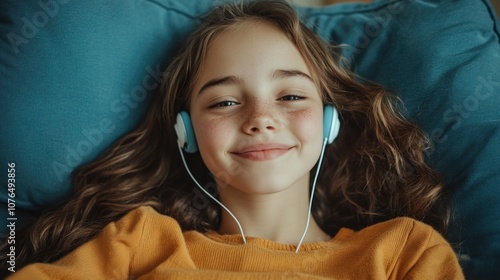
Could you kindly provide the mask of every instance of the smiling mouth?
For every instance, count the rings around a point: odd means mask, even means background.
[[[274,145],[267,146],[259,146],[249,147],[237,152],[232,153],[237,156],[248,160],[257,161],[262,161],[271,160],[279,157],[291,150],[294,146]]]

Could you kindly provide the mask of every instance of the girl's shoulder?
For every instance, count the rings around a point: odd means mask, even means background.
[[[350,254],[358,256],[363,255],[373,258],[380,258],[392,267],[392,270],[395,275],[405,275],[412,279],[420,279],[422,275],[434,275],[439,271],[440,275],[454,275],[457,277],[451,279],[464,279],[456,255],[451,246],[441,234],[435,230],[429,225],[411,218],[403,217],[400,217],[375,224],[358,231],[342,228],[335,238],[345,247],[351,250]]]
[[[149,217],[159,218],[160,217],[164,217],[168,219],[173,219],[169,217],[161,214],[151,206],[141,206],[132,210],[123,216],[120,220],[139,219]]]
[[[414,219],[406,217],[398,217],[369,226],[358,231],[354,231],[350,229],[342,228],[334,238],[338,240],[357,242],[364,240],[369,243],[388,244],[397,244],[397,247],[409,247],[414,248],[418,247],[424,250],[439,245],[446,247],[451,247],[443,236],[429,225]]]
[[[133,235],[140,235],[142,239],[144,234],[150,235],[154,233],[160,235],[182,235],[182,231],[180,226],[176,220],[166,215],[160,213],[150,206],[141,206],[127,213],[120,219],[107,225],[104,231],[113,232],[114,234]]]
[[[140,221],[147,220],[160,221],[164,223],[173,223],[178,224],[176,220],[166,215],[160,213],[151,206],[141,206],[132,210],[123,216],[117,223],[136,223]]]

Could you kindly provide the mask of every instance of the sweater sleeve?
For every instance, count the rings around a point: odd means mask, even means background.
[[[434,231],[431,227],[415,221],[407,245],[408,250],[406,256],[400,256],[408,260],[413,259],[410,261],[403,279],[408,280],[413,279],[444,280],[448,279],[452,280],[459,279],[464,279],[463,273],[456,256],[451,246],[438,232]],[[408,256],[413,253],[413,256]]]
[[[52,264],[38,263],[32,264],[25,267],[12,275],[8,280],[25,279],[37,279],[41,280],[50,279],[127,279],[129,274],[129,269],[135,248],[141,240],[144,226],[147,217],[145,208],[138,208],[129,213],[119,221],[108,224],[97,237],[79,247],[64,257]]]
[[[447,280],[464,279],[464,275],[453,251],[448,244],[442,244],[440,245],[436,245],[427,249],[420,257],[405,277],[404,280],[417,279],[426,279]]]

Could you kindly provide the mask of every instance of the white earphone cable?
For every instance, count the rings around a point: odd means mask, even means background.
[[[323,158],[326,145],[328,139],[326,137],[323,142],[323,144],[321,152],[320,157],[316,171],[316,172],[311,190],[309,206],[306,224],[303,234],[297,246],[295,253],[298,253],[300,247],[306,235],[310,222],[311,213],[312,207],[312,203],[314,195],[316,184]]]
[[[238,226],[243,240],[246,245],[246,239],[241,225],[238,220],[232,212],[219,201],[214,197],[206,190],[202,187],[194,177],[190,171],[184,157],[181,147],[179,147],[179,151],[184,165],[189,175],[198,187],[207,195],[211,198],[230,214],[230,216],[234,219]]]
[[[323,142],[322,148],[315,175],[313,183],[311,190],[309,205],[307,219],[305,228],[300,240],[294,253],[298,253],[301,246],[306,235],[310,222],[311,213],[312,209],[312,204],[316,185],[319,172],[322,162],[327,141],[326,137]],[[199,184],[192,174],[187,164],[181,148],[179,146],[179,151],[184,165],[188,173],[191,178],[200,189],[207,195],[222,207],[232,217],[239,227],[240,233],[245,244],[246,244],[246,239],[242,227],[240,223],[233,213]]]

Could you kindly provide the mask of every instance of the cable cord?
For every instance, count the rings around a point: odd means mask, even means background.
[[[239,228],[240,232],[240,233],[245,244],[247,243],[246,240],[242,227],[240,223],[233,213],[219,201],[214,197],[206,190],[202,187],[194,177],[189,169],[185,159],[181,148],[179,146],[179,149],[183,163],[188,173],[191,178],[200,189],[207,195],[217,203],[226,211],[227,211],[237,224]]]
[[[295,251],[297,254],[301,246],[306,235],[310,222],[312,207],[313,198],[317,180],[322,162],[327,141],[326,137],[323,142],[321,153],[313,183],[311,190],[309,205],[307,219],[305,228],[300,240]],[[179,147],[180,154],[184,165],[188,173],[191,178],[200,189],[213,200],[221,206],[224,210],[228,212],[231,217],[232,217],[239,227],[240,233],[245,244],[247,243],[242,227],[240,223],[233,213],[199,184],[192,174],[187,164],[183,153],[181,147]]]
[[[321,152],[320,157],[316,171],[316,172],[311,190],[309,206],[306,224],[303,234],[297,246],[295,253],[298,253],[300,247],[305,237],[310,223],[310,219],[311,215],[313,198],[315,190],[316,184],[323,158],[326,145],[328,139],[324,137],[324,139]]]

